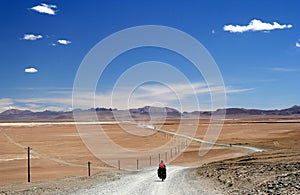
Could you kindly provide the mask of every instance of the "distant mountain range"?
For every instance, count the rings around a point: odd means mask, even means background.
[[[106,108],[92,108],[87,110],[83,110],[77,109],[73,111],[69,111],[65,112],[62,111],[58,112],[52,111],[34,112],[29,110],[25,110],[11,109],[0,113],[0,121],[67,121],[74,121],[73,112],[78,113],[83,116],[86,116],[87,120],[92,112],[96,112],[99,120],[114,120],[115,116],[122,117],[128,117],[128,111],[132,118],[139,119],[146,119],[150,117],[158,116],[159,117],[164,116],[167,118],[177,118],[181,117],[186,118],[208,118],[214,114],[218,115],[226,113],[226,118],[245,118],[249,117],[254,118],[286,118],[290,117],[295,118],[295,117],[300,118],[300,106],[295,105],[295,106],[285,109],[277,110],[262,110],[256,109],[234,108],[219,109],[215,111],[204,111],[184,112],[182,113],[177,110],[173,108],[165,107],[155,107],[147,106],[140,108],[125,110],[121,110]]]
[[[209,116],[213,114],[222,114],[226,113],[226,115],[235,116],[240,116],[238,117],[245,116],[285,116],[300,115],[300,106],[295,105],[295,106],[286,109],[276,110],[278,109],[272,110],[267,110],[253,109],[237,108],[233,108],[219,109],[215,111],[205,111],[207,112],[196,111],[189,113],[185,112],[183,112],[187,114],[198,115],[209,115]]]
[[[10,109],[0,113],[0,121],[42,121],[61,120],[72,120],[73,118],[73,112],[62,112],[48,111],[48,110],[41,112],[33,112],[29,110],[22,110],[14,109]]]

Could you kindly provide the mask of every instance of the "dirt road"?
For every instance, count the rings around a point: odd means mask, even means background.
[[[122,177],[118,180],[100,183],[89,188],[80,190],[75,192],[75,194],[104,194],[102,195],[109,194],[109,195],[116,194],[127,194],[134,195],[147,194],[151,195],[166,194],[205,194],[221,194],[221,193],[202,183],[198,181],[194,183],[189,179],[188,170],[186,167],[176,166],[167,166],[167,178],[163,183],[157,176],[156,167],[151,167],[143,170],[137,173],[128,175]]]

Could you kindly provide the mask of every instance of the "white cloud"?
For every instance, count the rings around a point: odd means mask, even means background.
[[[273,71],[286,72],[294,72],[298,70],[289,68],[276,67],[271,67],[273,68],[269,68],[267,69]]]
[[[102,107],[122,109],[135,108],[142,107],[146,105],[158,105],[172,107],[182,111],[190,111],[197,110],[193,96],[195,95],[198,99],[201,110],[211,108],[211,100],[210,93],[214,93],[221,94],[224,89],[224,86],[213,86],[209,89],[205,83],[197,82],[199,83],[185,84],[172,84],[167,87],[162,85],[152,84],[142,85],[136,90],[132,91],[132,87],[127,89],[121,88],[112,92],[106,93],[92,93],[83,91],[77,94],[75,101],[72,98],[72,89],[62,89],[58,90],[48,89],[30,89],[36,91],[44,91],[37,98],[36,94],[33,98],[18,98],[13,101],[7,101],[5,108],[12,106],[24,109],[29,109],[33,111],[42,111],[46,109],[51,110],[68,110],[72,109],[72,100],[76,109],[77,108],[87,109],[94,107]],[[239,89],[229,86],[227,86],[225,90],[227,94],[237,94],[255,90],[252,88],[239,88]]]
[[[31,8],[29,8],[40,13],[43,13],[51,15],[55,15],[56,10],[57,6],[55,5],[49,5],[44,3],[40,3],[42,4],[35,6]]]
[[[158,103],[165,106],[176,108],[179,110],[191,111],[196,109],[194,100],[194,97],[197,98],[200,104],[200,108],[203,108],[203,102],[211,102],[211,93],[217,94],[221,94],[225,91],[226,94],[241,93],[251,91],[255,88],[245,88],[237,89],[230,86],[224,88],[223,86],[210,86],[210,89],[205,83],[197,82],[199,83],[185,84],[171,84],[167,86],[162,85],[152,84],[143,85],[137,88],[133,92],[129,89],[122,89],[116,90],[111,94],[95,94],[96,106],[103,107],[109,107],[121,109],[134,108],[141,107],[147,105],[151,105],[154,103]],[[93,107],[93,99],[94,95],[88,94],[78,96],[79,101],[75,101],[88,107]],[[182,109],[179,107],[184,106]],[[96,104],[98,103],[102,105]]]
[[[29,104],[49,104],[47,105],[56,104],[72,104],[72,98],[69,96],[65,96],[61,97],[48,97],[34,98],[20,99],[16,99],[16,102],[19,102]]]
[[[280,24],[276,22],[270,23],[266,23],[261,21],[257,19],[252,19],[249,24],[245,26],[235,25],[229,24],[231,25],[226,25],[223,27],[224,31],[228,31],[234,33],[242,33],[248,31],[269,31],[277,29],[281,29],[292,28],[292,25],[290,24]]]
[[[255,90],[255,88],[250,88],[238,89],[234,89],[230,87],[228,87],[227,86],[226,91],[227,94],[232,93],[239,93],[251,91]]]
[[[48,106],[41,104],[37,104],[31,103],[29,104],[25,104],[26,109],[29,110],[36,112],[39,112],[47,110],[51,111],[70,111],[66,109],[64,110],[63,110],[63,106],[62,105],[60,106]]]
[[[198,82],[199,83],[192,83],[191,85],[187,84],[177,84],[169,85],[167,89],[166,87],[161,85],[155,86],[141,86],[140,88],[145,92],[140,95],[145,96],[166,96],[170,95],[171,91],[172,90],[178,94],[178,96],[180,96],[184,97],[196,94],[198,95],[201,94],[218,93],[222,93],[223,91],[226,93],[232,93],[243,92],[253,90],[253,88],[248,89],[234,89],[231,87],[226,87],[213,85],[209,87],[208,88],[207,84]]]
[[[0,113],[6,110],[14,108],[13,106],[14,104],[13,100],[9,98],[0,98]]]
[[[28,34],[24,34],[23,39],[24,40],[29,40],[33,41],[39,39],[40,39],[44,36],[40,35]]]
[[[56,41],[60,44],[65,45],[71,44],[71,41],[61,39],[61,40]]]
[[[39,71],[35,68],[31,68],[33,67],[29,68],[26,68],[25,71],[27,73],[35,73]]]
[[[300,43],[298,42],[296,42],[296,47],[299,48],[300,48]]]

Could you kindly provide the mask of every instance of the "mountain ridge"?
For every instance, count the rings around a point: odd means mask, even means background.
[[[33,121],[66,120],[70,121],[74,120],[73,116],[73,112],[84,114],[88,116],[89,113],[96,112],[99,119],[114,120],[114,112],[118,113],[130,113],[133,118],[145,117],[154,116],[166,116],[166,118],[176,118],[181,117],[186,118],[209,117],[212,115],[220,115],[226,113],[226,117],[235,118],[251,116],[272,117],[272,116],[281,117],[295,116],[300,117],[300,106],[295,105],[291,107],[283,109],[263,110],[259,109],[233,108],[218,109],[215,111],[205,111],[181,112],[176,109],[168,107],[160,107],[146,106],[139,108],[133,108],[126,110],[120,110],[109,108],[91,108],[86,110],[76,109],[72,111],[51,111],[47,110],[40,112],[34,112],[30,110],[9,109],[0,113],[0,121]]]

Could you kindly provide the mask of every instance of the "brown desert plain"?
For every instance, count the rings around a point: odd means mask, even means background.
[[[15,126],[9,125],[0,125],[0,193],[21,192],[34,188],[41,188],[45,187],[66,190],[75,186],[86,185],[91,184],[92,180],[108,180],[116,176],[114,174],[125,174],[127,171],[120,170],[107,164],[96,157],[89,151],[81,139],[74,124],[55,124],[25,125]],[[223,182],[225,187],[231,187],[225,185],[235,185],[235,183],[228,184],[210,174],[207,170],[216,168],[212,162],[219,163],[223,163],[220,167],[226,167],[226,162],[235,163],[239,162],[256,163],[297,163],[295,172],[299,173],[300,151],[300,146],[299,142],[300,134],[300,119],[251,119],[225,120],[222,130],[216,142],[237,145],[242,145],[255,147],[263,150],[263,152],[253,153],[252,151],[233,147],[214,146],[208,153],[203,156],[199,156],[199,151],[200,143],[192,141],[188,147],[182,150],[177,157],[167,164],[180,165],[190,167],[201,167],[193,170],[191,174],[208,177],[213,182]],[[117,124],[104,124],[102,127],[112,141],[125,148],[144,151],[157,147],[169,141],[173,137],[162,132],[157,132],[148,136],[140,136],[132,135],[126,132]],[[181,120],[170,119],[162,123],[157,122],[154,126],[160,125],[162,129],[172,132],[176,131]],[[209,123],[208,119],[201,119],[197,124],[199,123],[195,137],[200,139],[204,137]],[[32,148],[31,153],[31,184],[27,183],[27,149],[28,145]],[[195,124],[195,120],[189,119],[184,119],[181,123],[183,127],[191,124]],[[138,169],[149,166],[149,159],[142,159]],[[91,161],[91,177],[87,177],[87,162]],[[131,125],[139,131],[150,131],[140,127]],[[157,163],[159,159],[153,156],[153,164]],[[266,177],[258,181],[267,181]],[[109,146],[103,145],[109,150]],[[126,158],[126,154],[120,158]],[[276,174],[271,176],[276,177],[279,173]],[[204,172],[203,167],[207,167]]]

